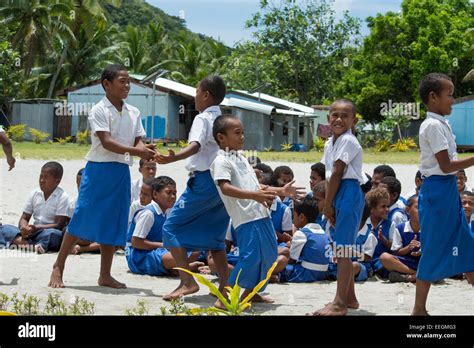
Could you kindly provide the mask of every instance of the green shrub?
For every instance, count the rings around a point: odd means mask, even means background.
[[[6,132],[7,136],[11,139],[15,141],[21,142],[24,140],[26,125],[24,124],[17,124],[19,125],[14,125],[10,126]]]
[[[37,144],[39,144],[44,141],[44,140],[50,136],[50,134],[30,127],[29,130],[30,133],[33,141]]]

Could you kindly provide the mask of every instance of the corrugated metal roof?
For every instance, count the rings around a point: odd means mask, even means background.
[[[253,96],[272,103],[276,103],[287,107],[292,110],[294,110],[301,111],[305,113],[312,114],[314,113],[314,109],[310,107],[292,102],[279,98],[269,95],[263,93],[255,92],[257,93],[250,94],[248,94]]]
[[[223,106],[238,107],[244,109],[253,111],[261,113],[268,115],[270,115],[276,111],[276,109],[272,106],[270,106],[241,99],[230,97],[232,98],[225,98],[221,104]]]
[[[160,87],[194,98],[196,94],[196,88],[181,83],[161,77],[155,80],[155,84]]]

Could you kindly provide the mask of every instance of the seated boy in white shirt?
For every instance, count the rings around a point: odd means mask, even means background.
[[[139,192],[139,198],[132,202],[130,209],[129,217],[128,221],[129,225],[137,212],[152,202],[152,187],[151,185],[154,179],[155,178],[144,179]]]
[[[48,251],[58,251],[60,247],[63,235],[63,230],[67,223],[69,210],[69,196],[58,186],[62,178],[63,172],[63,167],[57,162],[48,162],[42,167],[39,179],[39,187],[31,193],[19,222],[18,234],[12,244],[26,249],[28,245],[34,245],[34,250],[38,253],[42,254]],[[32,216],[34,220],[33,224],[29,223]]]

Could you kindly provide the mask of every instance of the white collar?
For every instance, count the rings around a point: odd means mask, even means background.
[[[53,191],[48,198],[48,200],[52,198],[53,197],[58,196],[56,195],[60,194],[60,190],[62,190],[58,185]],[[39,190],[43,197],[43,199],[46,203],[47,199],[46,201],[44,193],[40,188]]]
[[[152,200],[152,202],[148,205],[151,205],[155,210],[158,214],[159,215],[165,215],[160,207],[156,202]]]
[[[307,229],[309,229],[311,232],[319,234],[325,234],[325,232],[319,224],[313,223],[309,223],[302,228]]]
[[[405,206],[401,200],[399,198],[393,205],[389,207],[389,211],[391,211],[396,208],[404,209],[405,207]]]
[[[428,111],[426,114],[426,117],[429,118],[433,118],[440,121],[445,124],[449,124],[448,123],[445,117],[442,116],[433,112]]]
[[[331,136],[330,140],[332,141],[328,142],[332,145],[335,145],[338,141],[340,139],[345,135],[347,134],[352,135],[353,135],[352,130],[353,129],[348,129],[345,133],[341,134],[336,140],[334,143],[334,136]]]
[[[205,112],[213,113],[220,112],[220,107],[217,105],[213,105],[205,109],[202,113],[207,113]]]
[[[117,109],[115,107],[110,101],[107,97],[108,96],[104,96],[102,100],[105,106],[109,108],[113,108]],[[122,110],[125,109],[129,110],[129,106],[128,105],[125,101],[126,100],[122,100],[123,103]],[[117,111],[118,113],[118,110]]]
[[[410,221],[406,221],[405,224],[404,228],[404,232],[407,232],[418,233],[414,231],[411,225]]]

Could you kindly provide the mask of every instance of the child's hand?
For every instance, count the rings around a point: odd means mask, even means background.
[[[417,250],[419,251],[415,251],[411,252],[411,255],[415,257],[421,256],[421,250]]]
[[[9,166],[9,170],[7,171],[11,171],[15,166],[15,163],[16,161],[15,157],[11,156],[7,157],[7,162]]]
[[[409,246],[410,246],[410,250],[412,250],[416,248],[419,248],[420,246],[420,242],[415,239],[417,238],[414,238],[414,239],[410,241]]]
[[[162,164],[166,164],[171,163],[176,161],[175,157],[175,153],[172,149],[168,149],[168,154],[167,156],[160,153],[156,153],[155,157],[154,157],[157,163]]]
[[[280,239],[283,243],[287,243],[291,242],[292,238],[292,236],[286,232],[281,234]]]
[[[383,236],[382,227],[381,225],[378,230],[378,240],[383,242],[386,239],[384,235]]]
[[[269,191],[268,192],[267,187],[264,187],[258,191],[257,190],[254,194],[253,200],[254,200],[262,204],[267,208],[269,209],[277,195],[277,193],[273,191]]]
[[[330,225],[334,227],[336,223],[335,214],[334,208],[331,206],[325,206],[323,210],[323,213],[327,219],[330,224]]]
[[[285,196],[290,197],[297,199],[305,196],[306,192],[304,187],[298,187],[292,186],[295,182],[294,180],[290,182],[283,186],[283,191]]]
[[[152,160],[156,154],[156,152],[154,149],[155,144],[150,144],[146,145],[142,144],[144,145],[138,145],[137,147],[138,151],[137,154],[140,158],[142,158],[146,160]]]
[[[259,169],[254,168],[254,170],[258,180],[260,181],[262,179],[262,175],[263,171]]]
[[[22,227],[20,230],[21,235],[23,238],[27,238],[28,237],[36,231],[36,227],[33,225],[29,225]]]
[[[290,248],[291,248],[291,240],[287,242],[286,243],[287,247]]]

